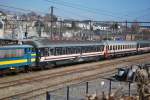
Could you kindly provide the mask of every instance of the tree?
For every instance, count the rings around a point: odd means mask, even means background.
[[[140,26],[137,20],[135,20],[133,24],[132,22],[131,29],[132,34],[135,34],[139,32]]]
[[[49,21],[50,23],[51,19],[51,15],[49,14],[45,14],[44,19],[44,21]],[[55,22],[56,22],[58,18],[54,15],[52,17],[52,21]]]
[[[113,34],[115,32],[117,32],[118,28],[118,23],[116,22],[111,25],[111,29],[113,30]]]

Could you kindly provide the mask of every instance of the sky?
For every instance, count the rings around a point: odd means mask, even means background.
[[[54,14],[60,18],[71,19],[86,20],[90,19],[91,20],[108,21],[112,20],[117,21],[123,21],[125,20],[132,21],[136,20],[141,21],[150,21],[150,0],[0,0],[0,9],[1,8],[5,9],[9,9],[11,8],[3,7],[1,5],[13,6],[14,7],[30,10],[32,10],[43,15],[46,13],[50,13],[50,7],[53,6],[54,6]],[[21,10],[16,10],[19,11]]]

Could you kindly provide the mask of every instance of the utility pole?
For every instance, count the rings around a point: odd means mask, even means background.
[[[91,21],[92,23],[91,19],[89,22],[90,26],[90,40],[94,39],[93,38],[92,28]]]
[[[51,6],[50,8],[51,12],[50,11],[51,19],[51,36],[50,37],[52,41],[53,38],[53,8],[55,7]]]
[[[125,23],[126,23],[126,33],[127,31],[127,19]]]
[[[28,36],[28,28],[27,30],[28,27],[26,23],[26,27],[25,36],[26,40]]]
[[[125,30],[126,33],[124,33],[125,35],[125,41],[126,39],[127,33],[127,22],[128,24],[127,20],[125,21],[126,31]]]
[[[62,32],[63,22],[60,18],[60,24],[59,35],[59,39],[62,40]]]

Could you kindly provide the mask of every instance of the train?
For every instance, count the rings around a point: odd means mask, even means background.
[[[27,70],[31,68],[45,68],[53,66],[54,67],[57,65],[69,64],[76,63],[92,61],[98,61],[102,59],[108,59],[120,56],[125,56],[146,53],[150,52],[150,41],[92,41],[85,41],[87,42],[80,41],[76,42],[70,41],[50,41],[47,39],[40,39],[36,40],[31,40],[23,41],[21,45],[11,45],[1,46],[0,49],[0,70],[1,72],[6,71],[17,70],[21,69],[23,70]]]

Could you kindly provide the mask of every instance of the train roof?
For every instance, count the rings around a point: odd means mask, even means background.
[[[150,40],[140,40],[138,41],[136,42],[138,43],[150,43]]]
[[[33,48],[33,46],[31,45],[9,45],[7,46],[0,46],[0,50],[13,49],[18,49],[29,48]]]
[[[99,45],[103,45],[103,42],[98,41],[100,42],[92,41],[53,41],[46,39],[38,39],[40,40],[28,41],[24,41],[25,44],[30,44],[35,46],[39,48],[49,47],[53,48],[54,47],[62,47],[77,46],[88,46]]]
[[[106,41],[103,43],[107,44],[118,45],[125,44],[123,45],[133,44],[137,44],[137,42],[135,41]]]

